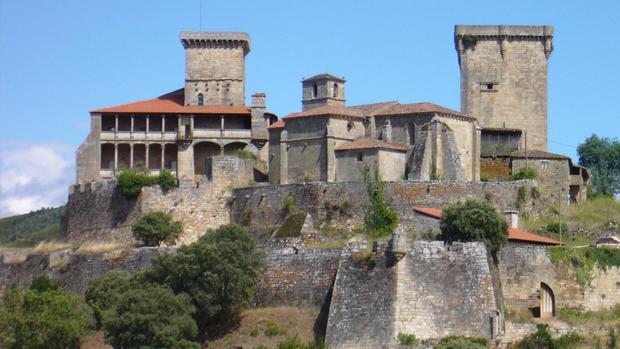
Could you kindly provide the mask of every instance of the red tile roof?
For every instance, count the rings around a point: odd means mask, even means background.
[[[415,212],[416,211],[424,214],[437,219],[441,219],[442,215],[442,210],[440,209],[432,208],[418,207],[414,207]]]
[[[282,119],[278,120],[269,126],[268,125],[268,129],[276,129],[283,128],[285,127],[285,123]]]
[[[550,245],[558,245],[561,243],[559,241],[536,234],[534,234],[518,228],[509,228],[508,235],[508,240],[513,241],[529,242],[530,243]],[[442,218],[442,209],[419,207],[414,207],[414,210],[421,213],[434,218],[438,219]]]
[[[360,117],[364,117],[363,113],[353,108],[349,108],[340,106],[324,106],[315,108],[302,112],[293,113],[286,116],[284,119],[299,118],[306,117],[321,116],[332,115],[347,116]]]
[[[361,138],[349,143],[344,144],[336,148],[335,150],[338,151],[359,150],[364,149],[380,149],[391,150],[401,152],[407,152],[407,148],[397,144],[389,143],[379,140],[372,138]]]
[[[180,89],[170,93],[151,99],[110,107],[93,110],[91,113],[146,113],[177,114],[239,114],[248,115],[251,113],[250,109],[244,106],[184,106],[184,90]]]
[[[400,104],[395,101],[389,101],[387,102],[359,105],[346,107],[342,106],[326,106],[314,108],[303,112],[298,112],[290,114],[284,118],[296,118],[318,116],[334,115],[360,117],[373,116],[401,115],[412,114],[437,113],[441,113],[467,117],[466,115],[456,111],[431,103],[426,102],[407,104]]]
[[[525,158],[526,156],[529,158],[552,159],[569,159],[569,157],[563,155],[546,152],[537,150],[528,150],[527,153],[523,150],[518,150],[511,153],[510,156],[514,158]]]
[[[437,105],[432,103],[426,102],[420,102],[422,103],[402,104],[398,104],[394,105],[389,108],[382,110],[376,115],[395,115],[406,114],[429,113],[434,113],[432,112],[464,116],[463,114],[454,110]]]
[[[514,241],[518,241],[534,243],[540,244],[551,245],[559,245],[560,243],[559,241],[539,235],[531,233],[521,229],[517,228],[509,228],[508,240]]]

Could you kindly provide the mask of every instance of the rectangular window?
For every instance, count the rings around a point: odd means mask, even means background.
[[[480,88],[482,92],[497,92],[498,90],[498,82],[480,82]]]
[[[548,168],[548,161],[541,161],[541,170],[546,171]]]
[[[359,162],[363,161],[363,155],[362,153],[358,153],[357,156],[357,161]]]

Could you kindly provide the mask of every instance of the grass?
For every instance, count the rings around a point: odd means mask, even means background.
[[[562,206],[559,210],[559,217],[556,212],[534,216],[526,217],[522,220],[522,226],[529,231],[540,231],[550,223],[557,222],[560,217],[562,222],[567,224],[570,231],[577,231],[581,230],[588,231],[613,231],[614,228],[617,229],[620,222],[620,201],[606,197],[598,197],[580,204],[567,206]]]
[[[72,249],[73,245],[65,242],[53,241],[45,241],[41,242],[31,249],[30,254],[45,254],[56,251],[68,249]]]
[[[76,254],[80,255],[95,254],[99,254],[113,251],[123,247],[128,246],[119,242],[87,242],[81,245],[80,245],[78,249],[76,250]]]
[[[598,311],[582,311],[575,309],[559,309],[559,318],[564,321],[572,325],[576,326],[599,327],[615,327],[620,325],[620,304],[611,309]]]

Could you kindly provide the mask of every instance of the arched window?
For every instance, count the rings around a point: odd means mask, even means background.
[[[202,93],[199,93],[197,96],[197,105],[202,106],[204,105],[204,98]]]
[[[333,88],[333,98],[337,98],[338,96],[338,84],[336,83],[334,83]]]
[[[316,83],[314,84],[313,85],[313,98],[317,98],[318,92],[318,87]]]

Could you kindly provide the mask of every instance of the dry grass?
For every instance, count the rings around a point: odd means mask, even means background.
[[[275,347],[287,338],[296,336],[303,342],[309,342],[315,339],[313,328],[319,313],[319,309],[313,308],[281,307],[266,307],[262,308],[248,309],[242,313],[240,326],[232,332],[217,340],[205,343],[205,348],[233,348],[237,347],[250,348],[254,348],[261,345],[271,348]],[[265,330],[269,327],[272,328],[279,328],[278,334]],[[270,338],[266,333],[273,335]]]
[[[73,248],[72,244],[64,242],[54,241],[45,241],[41,242],[31,249],[30,254],[45,254],[56,251],[68,249]]]
[[[118,242],[87,242],[81,245],[80,245],[78,249],[76,250],[76,254],[80,255],[93,254],[98,254],[110,252],[127,246],[129,245]]]

